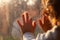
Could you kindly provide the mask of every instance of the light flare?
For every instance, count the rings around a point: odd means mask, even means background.
[[[28,0],[27,5],[31,5],[29,6],[35,5],[36,0]]]
[[[11,0],[0,0],[0,7],[4,6],[6,4],[10,3]]]
[[[8,3],[12,0],[2,0],[3,2]]]

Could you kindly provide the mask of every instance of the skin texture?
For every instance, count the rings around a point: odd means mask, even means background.
[[[40,27],[46,32],[52,28],[51,26],[52,26],[47,16],[44,16],[44,21],[43,19],[44,23],[43,24],[42,20],[39,20]]]
[[[43,17],[42,21],[40,18],[39,22],[40,26],[41,27],[43,31],[47,32],[48,30],[52,29],[52,24],[50,20],[48,10],[43,10],[43,15],[42,19]]]
[[[28,32],[34,33],[34,31],[36,27],[36,22],[32,21],[31,17],[29,20],[28,12],[24,12],[22,16],[23,22],[23,26],[20,22],[20,20],[17,20],[17,22],[21,28],[23,33]]]

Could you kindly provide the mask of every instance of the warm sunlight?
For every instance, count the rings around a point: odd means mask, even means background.
[[[0,7],[1,7],[6,4],[10,3],[11,0],[0,0]]]
[[[0,0],[0,4],[2,4],[2,0]]]
[[[7,3],[8,3],[12,0],[0,0],[0,4]]]
[[[48,2],[50,0],[42,0],[42,4],[45,9],[47,8]]]
[[[35,5],[36,0],[28,0],[27,5],[31,5],[29,6],[34,5]]]
[[[9,3],[11,0],[3,0],[1,1]]]

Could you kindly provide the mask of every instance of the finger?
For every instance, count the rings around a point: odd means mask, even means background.
[[[52,27],[52,25],[48,17],[47,16],[43,16],[45,17],[44,20],[44,25],[46,25],[46,27],[48,30],[52,28],[51,25]],[[47,26],[48,26],[48,27],[47,28]]]
[[[17,21],[18,24],[21,28],[22,26],[22,25],[18,19]]]
[[[49,10],[48,9],[44,11],[44,15],[47,14],[45,15],[49,15]]]
[[[42,28],[43,26],[43,24],[41,20],[39,20],[39,23]]]
[[[24,15],[22,15],[23,23],[25,23],[25,19]]]
[[[28,22],[29,18],[28,13],[26,13],[26,22]]]
[[[44,24],[49,23],[50,23],[50,21],[48,17],[49,16],[44,16]]]
[[[36,27],[36,22],[34,20],[32,23],[33,28],[35,29]]]

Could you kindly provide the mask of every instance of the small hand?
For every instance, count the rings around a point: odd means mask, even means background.
[[[49,16],[45,16],[44,14],[44,18],[43,22],[44,22],[43,24],[41,18],[39,21],[40,26],[45,32],[51,29],[52,27],[52,25],[48,17]]]
[[[23,32],[23,33],[28,32],[34,33],[34,31],[36,27],[36,22],[32,21],[32,19],[29,19],[28,13],[27,12],[23,12],[26,14],[24,15],[22,15],[23,21],[23,26],[20,22],[20,20],[17,20],[17,22],[21,28]],[[25,19],[25,17],[26,17],[26,18]]]

